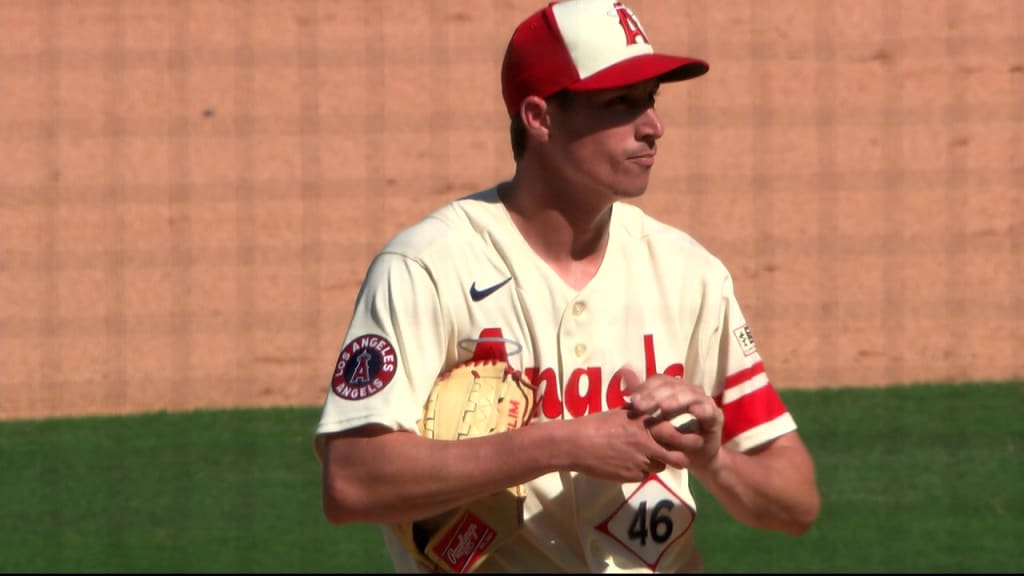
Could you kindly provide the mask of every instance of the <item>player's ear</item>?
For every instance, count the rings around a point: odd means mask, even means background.
[[[542,141],[547,141],[549,137],[551,121],[550,118],[548,104],[543,98],[531,95],[525,98],[521,104],[519,110],[520,118],[527,134],[533,138]]]

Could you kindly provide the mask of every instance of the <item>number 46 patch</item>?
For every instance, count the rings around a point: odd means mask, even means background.
[[[682,537],[691,529],[696,513],[679,495],[674,492],[656,475],[651,475],[606,519],[595,528],[618,542],[635,555],[653,571],[670,545]]]

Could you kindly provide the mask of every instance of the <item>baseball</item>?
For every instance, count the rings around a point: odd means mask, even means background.
[[[674,427],[681,432],[688,433],[694,433],[699,431],[700,426],[696,418],[691,413],[684,413],[677,416],[671,420]]]

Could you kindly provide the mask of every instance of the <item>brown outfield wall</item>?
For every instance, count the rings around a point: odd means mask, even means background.
[[[334,2],[261,1],[2,0],[0,15],[0,419],[235,406],[321,403],[361,277],[373,253],[393,234],[447,200],[482,188],[512,174],[497,75],[505,39],[538,1],[357,0]],[[668,129],[644,208],[689,232],[727,262],[773,381],[782,388],[1021,378],[1024,209],[1024,2],[984,0],[748,0],[722,1],[633,0],[656,49],[706,57],[713,70],[698,82],[664,87],[658,108]]]

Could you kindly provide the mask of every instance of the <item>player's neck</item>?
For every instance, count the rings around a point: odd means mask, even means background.
[[[529,246],[543,260],[570,286],[579,289],[586,285],[599,268],[607,246],[611,209],[610,205],[587,210],[585,205],[566,205],[565,197],[537,187],[532,187],[517,179],[499,186],[499,194],[510,215],[513,222]]]

